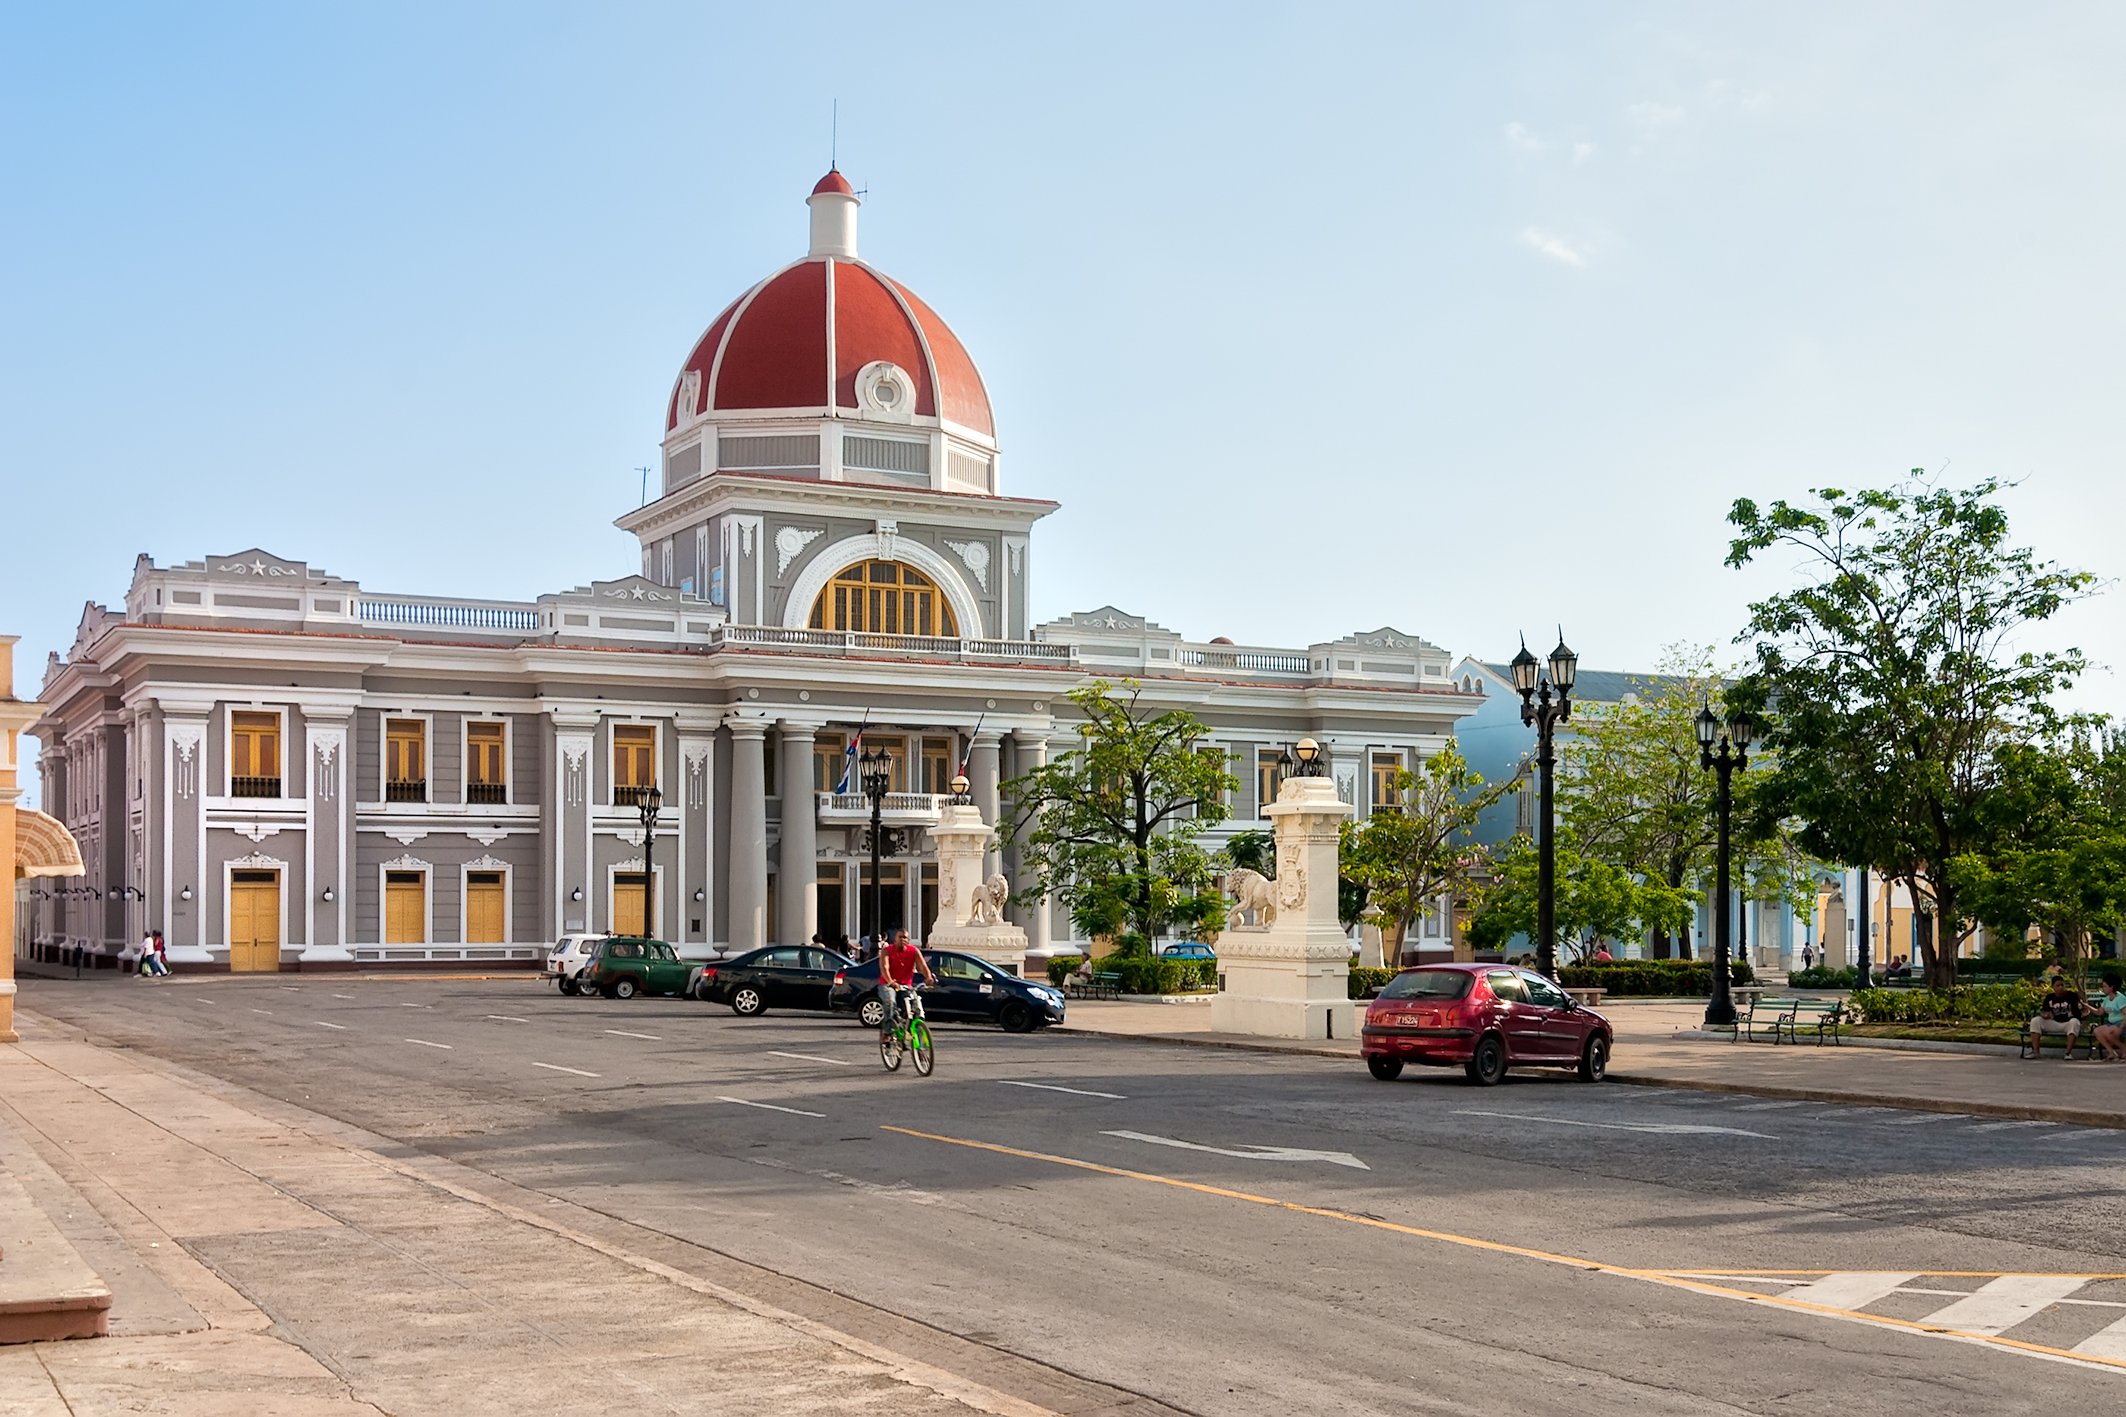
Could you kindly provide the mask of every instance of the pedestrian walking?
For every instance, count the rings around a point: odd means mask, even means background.
[[[136,978],[149,977],[151,972],[148,963],[153,951],[154,931],[150,929],[145,931],[131,960]]]
[[[151,931],[144,945],[141,967],[153,977],[159,978],[169,976],[170,970],[167,961],[165,940],[159,928]]]
[[[1802,961],[1803,969],[1807,970],[1813,967],[1814,953],[1811,945],[1805,944],[1802,953]]]

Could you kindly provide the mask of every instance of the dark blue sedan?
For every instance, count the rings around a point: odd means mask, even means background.
[[[923,991],[925,1016],[936,1021],[969,1021],[993,1023],[1010,1032],[1024,1032],[1065,1021],[1065,1001],[1061,991],[1043,982],[1019,978],[978,957],[952,951],[924,951],[937,982]],[[879,980],[878,962],[851,965],[836,974],[829,996],[829,1007],[836,1012],[854,1012],[862,1025],[875,1029],[883,1022],[884,1008],[876,993]]]

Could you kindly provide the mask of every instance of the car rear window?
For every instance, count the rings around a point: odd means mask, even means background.
[[[1459,999],[1467,996],[1474,976],[1463,971],[1434,969],[1414,969],[1399,974],[1384,987],[1379,998],[1414,998]]]

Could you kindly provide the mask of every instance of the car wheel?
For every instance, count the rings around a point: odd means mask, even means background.
[[[742,1017],[750,1017],[758,1015],[764,1011],[764,998],[756,986],[740,986],[732,995],[731,1006],[734,1013]]]
[[[1367,1059],[1368,1070],[1375,1079],[1383,1081],[1392,1081],[1399,1077],[1405,1065],[1401,1059],[1387,1056],[1375,1055]]]
[[[638,986],[633,979],[624,977],[614,982],[609,991],[609,996],[621,1000],[631,999],[638,991]]]
[[[1465,1067],[1465,1072],[1470,1081],[1480,1086],[1493,1086],[1502,1080],[1506,1071],[1506,1055],[1503,1041],[1496,1035],[1488,1035],[1480,1040],[1471,1059]]]
[[[884,1025],[886,1016],[884,1004],[874,996],[866,999],[857,1009],[857,1020],[862,1027],[873,1030],[881,1029]]]
[[[558,984],[559,991],[566,996],[575,996],[579,991],[576,981],[572,977],[564,976],[559,979]]]
[[[1004,1030],[1014,1033],[1030,1032],[1036,1024],[1032,1009],[1021,1000],[1009,1000],[1000,1008],[996,1020]]]
[[[1598,1083],[1605,1079],[1610,1048],[1607,1040],[1598,1033],[1589,1037],[1578,1067],[1578,1075],[1583,1082]]]

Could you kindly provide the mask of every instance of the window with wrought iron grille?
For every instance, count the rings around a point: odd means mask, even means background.
[[[282,795],[280,744],[280,717],[275,712],[232,712],[230,730],[230,794],[236,797],[277,798]]]

